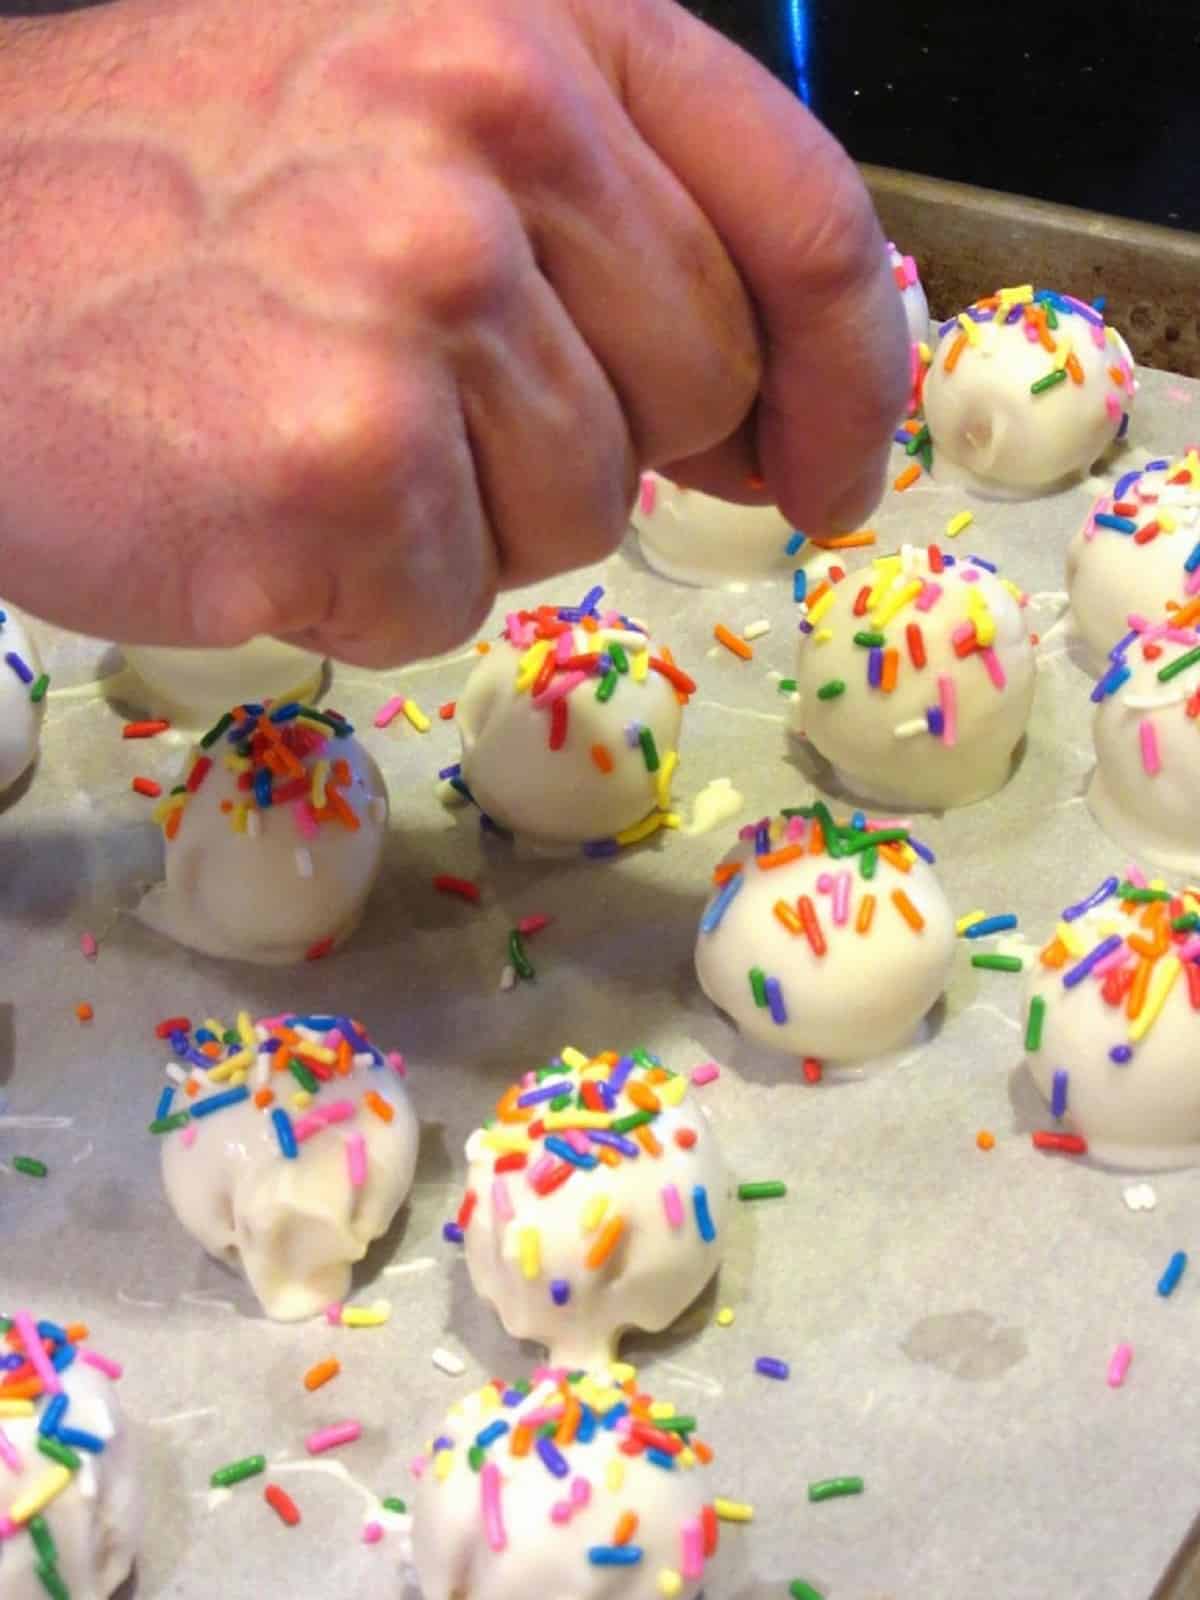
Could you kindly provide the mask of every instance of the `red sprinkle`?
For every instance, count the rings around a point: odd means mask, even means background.
[[[822,1082],[823,1074],[821,1063],[816,1058],[804,1058],[802,1066],[803,1073],[807,1082],[814,1085]]]
[[[909,623],[906,628],[906,639],[912,664],[915,668],[920,669],[926,665],[927,659],[923,634],[920,625],[915,623]]]
[[[452,720],[456,712],[456,701],[449,701],[440,706],[438,710],[438,714],[441,720],[447,721]]]
[[[857,618],[866,614],[871,590],[870,586],[863,586],[858,592],[853,605],[853,613]]]
[[[305,953],[305,961],[316,961],[324,958],[330,954],[334,947],[334,936],[327,936],[312,945]]]
[[[1184,962],[1184,969],[1187,981],[1189,998],[1192,1009],[1200,1010],[1200,970],[1193,961]]]
[[[127,723],[123,726],[122,737],[127,740],[151,738],[169,730],[171,726],[170,722],[165,720],[147,720]]]
[[[521,1152],[508,1152],[497,1158],[493,1165],[493,1171],[497,1174],[523,1170],[527,1166],[528,1156]]]
[[[146,798],[157,799],[162,795],[162,786],[152,778],[138,776],[133,779],[131,785],[132,791]]]
[[[212,759],[207,756],[199,756],[186,779],[186,787],[189,793],[195,793],[203,783],[213,765]]]
[[[690,1149],[694,1147],[697,1141],[697,1135],[694,1129],[686,1127],[675,1130],[674,1139],[678,1147],[684,1149]]]
[[[294,1501],[281,1487],[275,1484],[268,1484],[264,1490],[264,1499],[287,1526],[296,1526],[301,1520],[300,1512]]]
[[[176,1033],[190,1033],[191,1029],[190,1021],[187,1017],[179,1016],[165,1019],[159,1022],[155,1028],[155,1035],[160,1039],[166,1039]]]
[[[479,903],[482,891],[475,882],[447,874],[437,874],[433,879],[433,886],[438,892],[458,896],[473,903]]]
[[[539,932],[552,923],[553,918],[547,915],[535,914],[520,919],[517,925],[519,931],[523,937],[529,937]]]
[[[1039,1130],[1032,1133],[1032,1143],[1038,1149],[1070,1154],[1086,1154],[1088,1149],[1087,1140],[1080,1136],[1060,1133],[1051,1131]]]
[[[568,708],[566,699],[563,695],[554,701],[551,708],[549,747],[552,751],[561,750],[566,741],[568,724]]]
[[[944,558],[940,549],[935,545],[930,545],[927,552],[930,571],[935,574],[941,574],[944,570]]]
[[[477,1204],[478,1196],[474,1189],[467,1189],[458,1211],[456,1221],[459,1228],[465,1231],[469,1225]]]

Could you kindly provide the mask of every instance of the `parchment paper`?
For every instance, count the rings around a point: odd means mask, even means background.
[[[612,863],[539,859],[480,833],[475,813],[443,806],[433,775],[458,755],[452,726],[371,728],[374,710],[401,688],[431,714],[460,689],[474,653],[385,677],[338,669],[328,701],[352,717],[389,777],[394,812],[385,873],[358,937],[330,962],[284,973],[195,958],[142,929],[129,913],[160,864],[159,837],[129,778],[174,775],[184,742],[122,743],[120,713],[89,680],[106,651],[42,629],[48,668],[57,675],[36,776],[0,817],[0,1215],[0,1301],[91,1323],[95,1343],[127,1364],[122,1393],[144,1446],[151,1513],[135,1594],[140,1598],[406,1594],[404,1519],[385,1516],[384,1542],[364,1547],[359,1529],[382,1495],[411,1493],[406,1466],[456,1395],[493,1374],[521,1375],[541,1353],[512,1343],[471,1294],[459,1255],[440,1235],[459,1198],[463,1141],[511,1076],[569,1041],[588,1050],[646,1044],[683,1069],[715,1057],[723,1075],[703,1093],[737,1179],[785,1177],[786,1200],[735,1207],[719,1287],[665,1336],[626,1342],[648,1386],[698,1413],[717,1451],[716,1489],[756,1507],[752,1526],[726,1529],[708,1600],[769,1600],[802,1575],[830,1599],[1130,1600],[1148,1593],[1195,1513],[1193,1383],[1200,1283],[1190,1274],[1168,1302],[1154,1288],[1172,1250],[1195,1246],[1200,1178],[1155,1175],[1156,1210],[1134,1213],[1122,1199],[1130,1177],[1034,1152],[1027,1137],[1044,1112],[1019,1067],[1019,978],[972,970],[966,945],[931,1041],[856,1081],[806,1087],[792,1063],[743,1046],[698,992],[690,957],[709,872],[737,826],[811,792],[776,679],[792,670],[795,611],[787,582],[731,593],[675,587],[649,574],[630,545],[602,566],[538,590],[538,598],[576,600],[596,579],[664,636],[701,685],[687,716],[677,793],[683,813],[710,780],[729,776],[745,798],[737,818],[714,833],[666,835]],[[390,1299],[393,1319],[378,1331],[268,1324],[239,1280],[200,1253],[165,1211],[150,1121],[166,1055],[152,1028],[166,1014],[228,1015],[243,1005],[256,1013],[319,1006],[357,1013],[382,1045],[405,1050],[424,1134],[417,1188],[400,1222],[357,1275],[356,1300]],[[1062,623],[1063,553],[1096,485],[1028,505],[988,504],[924,479],[877,514],[880,549],[937,536],[963,506],[977,519],[952,548],[988,556],[1033,594],[1043,662],[1025,759],[1009,786],[986,804],[920,822],[956,910],[1017,911],[1023,936],[1038,942],[1058,910],[1124,862],[1094,826],[1081,798],[1091,760],[1087,688]],[[1200,438],[1200,383],[1147,372],[1121,469]],[[260,1450],[303,1509],[302,1527],[286,1531],[261,1503],[262,1479],[212,1497],[207,1476],[218,1464]],[[532,911],[555,917],[531,948],[537,981],[499,992],[508,928]],[[346,1416],[365,1420],[364,1440],[313,1466],[303,1455],[305,1433]],[[738,629],[762,617],[773,625],[746,664],[711,643],[716,620]],[[852,1472],[867,1480],[862,1497],[810,1506],[807,1481]],[[439,870],[480,879],[482,909],[433,893]],[[314,1397],[301,1387],[306,1368],[333,1353],[344,1373]],[[1136,1350],[1124,1389],[1105,1386],[1106,1361],[1120,1339]],[[754,1376],[761,1352],[792,1363],[786,1385]],[[42,1183],[11,1172],[19,1152],[49,1163]],[[466,1363],[459,1379],[433,1367],[439,1346]],[[78,948],[85,929],[101,942],[93,963]],[[732,1328],[714,1325],[719,1305],[736,1309]],[[96,1009],[85,1027],[72,1014],[83,999]],[[986,1155],[974,1143],[981,1127],[998,1141]]]

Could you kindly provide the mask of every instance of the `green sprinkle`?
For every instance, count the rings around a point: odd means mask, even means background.
[[[70,1600],[70,1595],[66,1584],[55,1566],[43,1563],[36,1567],[36,1574],[43,1587],[52,1600]]]
[[[1064,367],[1047,374],[1030,385],[1030,393],[1035,395],[1046,391],[1066,381],[1068,376]]]
[[[781,678],[778,683],[778,692],[786,694],[791,694],[796,692],[798,687],[797,681],[793,678]]]
[[[739,1200],[746,1201],[781,1198],[787,1194],[787,1184],[781,1180],[765,1180],[743,1183],[738,1186],[737,1195]]]
[[[166,1117],[154,1120],[149,1126],[149,1133],[156,1135],[164,1135],[181,1129],[190,1122],[191,1118],[189,1111],[181,1111]]]
[[[319,1093],[320,1081],[314,1073],[306,1066],[294,1058],[288,1061],[288,1068],[301,1087],[311,1094]]]
[[[1200,661],[1200,646],[1187,652],[1166,665],[1158,671],[1157,677],[1160,682],[1166,682],[1172,679]]]
[[[755,1004],[759,1007],[766,1007],[767,1003],[765,984],[765,975],[761,968],[753,967],[749,973],[749,981]]]
[[[1059,324],[1057,314],[1052,305],[1047,304],[1046,309],[1046,317],[1047,327],[1052,331],[1057,330]]]
[[[658,770],[660,765],[659,757],[652,731],[649,727],[644,726],[640,728],[638,736],[647,770],[652,773]]]
[[[657,1068],[661,1066],[661,1062],[640,1046],[634,1048],[630,1053],[635,1063],[647,1069]],[[677,1075],[672,1072],[671,1076]]]
[[[73,1472],[77,1472],[82,1464],[81,1458],[76,1452],[50,1437],[40,1434],[36,1443],[40,1452],[55,1462]]]
[[[596,692],[596,700],[602,703],[608,701],[612,696],[617,686],[618,674],[614,667],[600,679]]]
[[[217,1488],[228,1488],[265,1471],[267,1459],[262,1455],[253,1455],[228,1464],[214,1471],[210,1478],[210,1486]]]
[[[908,842],[909,834],[907,829],[890,829],[843,836],[841,842],[843,855],[849,855],[884,844]]]
[[[820,686],[817,691],[817,699],[825,701],[835,699],[844,693],[846,689],[845,680],[831,679]]]
[[[621,643],[613,642],[606,651],[618,673],[625,674],[629,671],[628,657]]]
[[[536,977],[535,969],[528,958],[523,938],[519,930],[515,928],[510,931],[508,942],[509,961],[521,979],[532,980]]]
[[[50,684],[50,678],[48,674],[42,673],[35,681],[30,689],[30,701],[36,704],[41,703],[44,699]]]
[[[43,1178],[48,1175],[48,1168],[45,1163],[36,1158],[25,1156],[16,1156],[11,1159],[14,1171],[30,1177]]]
[[[1024,971],[1024,963],[1020,958],[1013,956],[986,954],[972,955],[971,962],[972,966],[980,969],[1012,973]]]
[[[233,714],[227,711],[218,721],[200,740],[201,747],[207,750],[212,747],[233,724]]]
[[[381,1504],[384,1509],[390,1512],[401,1515],[406,1514],[407,1508],[406,1503],[403,1499],[396,1497],[387,1497],[382,1500]]]
[[[863,879],[870,880],[875,876],[878,860],[878,849],[873,845],[864,851],[861,858],[860,873]]]
[[[835,1498],[860,1494],[864,1489],[864,1479],[858,1476],[846,1476],[813,1482],[808,1485],[808,1501],[815,1503]]]
[[[643,1110],[612,1121],[610,1125],[610,1130],[615,1133],[624,1134],[654,1121],[658,1113],[648,1110]]]
[[[885,646],[887,637],[882,633],[874,631],[858,631],[853,636],[853,641],[856,645],[866,648],[875,648]]]
[[[1045,1010],[1045,1000],[1040,996],[1035,996],[1030,1000],[1025,1037],[1025,1047],[1027,1051],[1036,1051],[1041,1047]]]
[[[486,1453],[482,1447],[474,1443],[468,1450],[468,1463],[471,1470],[477,1473],[481,1471],[486,1459]]]
[[[1170,925],[1173,932],[1192,932],[1200,925],[1200,914],[1192,912],[1180,916],[1171,920]]]
[[[831,858],[839,858],[844,854],[843,843],[843,830],[839,828],[828,807],[822,801],[816,801],[812,808],[812,815],[820,822],[824,836],[827,851]]]
[[[792,1600],[825,1600],[823,1594],[802,1579],[795,1579],[790,1582],[788,1593]]]
[[[912,457],[929,444],[931,437],[928,427],[924,425],[909,441],[905,447],[907,457]]]
[[[1135,903],[1167,902],[1173,897],[1170,891],[1138,887],[1125,880],[1118,886],[1117,898]]]
[[[26,1525],[41,1562],[47,1567],[52,1568],[56,1567],[58,1560],[58,1551],[52,1535],[44,1517],[39,1514],[29,1519]]]
[[[697,1426],[697,1420],[695,1416],[687,1415],[680,1415],[674,1417],[658,1420],[654,1424],[660,1431],[685,1435],[694,1431]]]

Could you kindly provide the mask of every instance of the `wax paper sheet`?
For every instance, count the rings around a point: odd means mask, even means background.
[[[434,774],[457,756],[454,728],[435,713],[462,688],[474,651],[387,676],[337,669],[328,700],[355,720],[390,781],[393,813],[385,869],[359,935],[334,959],[299,970],[264,970],[192,956],[142,928],[130,913],[162,859],[150,804],[129,791],[134,774],[171,778],[183,756],[182,736],[123,743],[119,662],[106,648],[41,629],[53,690],[36,775],[0,816],[0,1302],[90,1323],[96,1344],[126,1363],[122,1393],[144,1450],[150,1511],[136,1596],[412,1595],[404,1518],[379,1512],[379,1496],[411,1494],[407,1464],[454,1398],[490,1375],[527,1373],[541,1352],[514,1344],[472,1295],[458,1251],[441,1237],[460,1195],[463,1142],[510,1077],[568,1042],[590,1051],[644,1044],[681,1070],[715,1059],[721,1078],[702,1091],[737,1179],[785,1178],[787,1199],[735,1207],[718,1285],[667,1334],[625,1342],[647,1385],[698,1415],[716,1450],[714,1489],[755,1507],[752,1525],[726,1528],[708,1600],[769,1600],[802,1576],[831,1600],[897,1597],[1125,1600],[1148,1594],[1196,1511],[1192,1405],[1198,1288],[1188,1275],[1169,1301],[1154,1291],[1170,1253],[1195,1244],[1200,1182],[1194,1172],[1153,1176],[1154,1210],[1129,1209],[1126,1176],[1032,1150],[1028,1134],[1045,1116],[1020,1066],[1020,979],[973,969],[965,946],[929,1041],[850,1081],[806,1086],[793,1062],[744,1045],[698,991],[690,956],[711,868],[740,824],[811,795],[806,758],[786,729],[796,615],[787,581],[728,592],[683,589],[649,574],[631,543],[601,566],[539,589],[538,599],[574,600],[599,580],[623,608],[654,624],[701,686],[686,716],[677,795],[685,826],[611,862],[541,858],[481,832],[474,811],[444,805]],[[226,1016],[321,1007],[357,1014],[383,1046],[404,1050],[424,1136],[412,1203],[356,1275],[356,1302],[390,1301],[391,1321],[375,1330],[267,1323],[240,1279],[202,1254],[165,1209],[150,1122],[166,1056],[152,1029],[163,1015]],[[1042,667],[1024,761],[1002,794],[964,811],[919,819],[955,909],[1018,912],[1022,936],[1036,942],[1060,909],[1124,862],[1093,824],[1082,797],[1091,761],[1087,688],[1063,620],[1063,553],[1096,484],[1027,505],[987,503],[923,478],[874,518],[881,548],[937,537],[964,506],[976,519],[952,548],[989,557],[1031,593]],[[1147,372],[1121,469],[1200,437],[1200,384]],[[303,1525],[286,1530],[261,1502],[262,1479],[221,1494],[207,1487],[215,1466],[257,1451],[303,1509]],[[554,918],[531,946],[537,978],[501,991],[508,929],[532,912]],[[698,795],[723,777],[743,796],[735,817],[715,830],[688,832]],[[311,1428],[350,1416],[365,1420],[362,1442],[313,1462],[302,1446]],[[402,719],[377,732],[371,717],[393,693],[409,694],[434,720],[424,736]],[[845,1473],[865,1478],[861,1497],[809,1505],[807,1482]],[[747,663],[712,642],[715,622],[738,629],[770,621]],[[439,871],[480,881],[479,907],[433,892]],[[341,1378],[310,1396],[301,1375],[327,1354],[342,1361]],[[1124,1388],[1106,1386],[1106,1363],[1119,1340],[1136,1352]],[[791,1363],[786,1384],[755,1375],[759,1353]],[[17,1153],[47,1162],[44,1181],[13,1173]],[[434,1366],[435,1350],[462,1361],[461,1377]],[[375,1516],[385,1538],[366,1547],[360,1528]]]

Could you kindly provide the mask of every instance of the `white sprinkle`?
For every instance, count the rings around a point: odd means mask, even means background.
[[[166,1076],[175,1084],[180,1086],[187,1081],[188,1072],[176,1062],[168,1062],[165,1067]]]
[[[440,1371],[449,1376],[458,1377],[463,1375],[466,1370],[466,1365],[460,1358],[444,1348],[438,1347],[433,1352],[432,1359],[434,1366]]]
[[[928,732],[928,723],[924,717],[920,717],[895,725],[893,730],[895,738],[908,739]]]
[[[743,630],[742,636],[747,642],[751,642],[765,635],[771,631],[771,623],[766,619],[759,619],[747,625]]]
[[[1128,1185],[1123,1191],[1123,1198],[1128,1208],[1133,1211],[1149,1211],[1155,1208],[1157,1201],[1156,1193],[1149,1183]]]
[[[499,983],[499,989],[506,992],[514,988],[516,981],[516,970],[511,964],[505,964],[502,970]]]
[[[311,853],[306,847],[298,847],[295,852],[295,862],[298,875],[303,878],[310,879],[314,876],[314,867]]]

